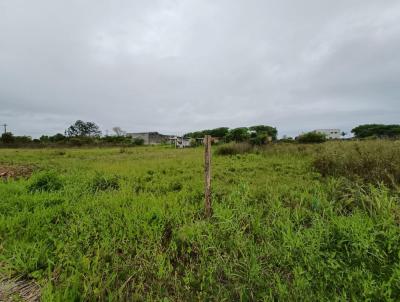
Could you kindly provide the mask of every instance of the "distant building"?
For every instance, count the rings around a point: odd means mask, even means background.
[[[183,148],[190,147],[191,145],[191,140],[188,138],[176,136],[172,136],[174,137],[170,137],[171,144],[175,145],[176,148]]]
[[[325,134],[327,139],[340,139],[341,137],[341,133],[340,129],[316,129],[318,130],[314,130],[313,132]]]
[[[127,133],[126,135],[127,137],[131,137],[133,139],[143,139],[145,145],[155,145],[165,143],[169,143],[170,141],[171,136],[169,135],[164,135],[157,132],[144,132],[140,133]]]

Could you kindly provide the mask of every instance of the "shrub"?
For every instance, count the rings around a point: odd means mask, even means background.
[[[104,191],[109,190],[117,190],[120,188],[118,176],[106,176],[100,173],[96,173],[96,174],[89,184],[89,187],[92,192]]]
[[[299,143],[322,143],[326,141],[326,137],[325,134],[320,133],[316,132],[309,132],[299,136],[297,139]]]
[[[138,146],[144,145],[144,139],[140,138],[135,138],[132,140],[132,144]]]
[[[51,192],[59,190],[63,187],[63,184],[61,180],[55,172],[43,172],[37,174],[33,176],[29,185],[28,186],[28,191],[32,193],[37,192]]]
[[[233,143],[229,144],[223,145],[216,149],[215,154],[218,155],[231,155],[249,153],[253,151],[255,149],[248,143]]]
[[[181,183],[176,181],[174,183],[173,181],[170,185],[170,190],[174,192],[178,192],[181,191],[182,187],[183,187]]]
[[[350,179],[376,184],[382,182],[391,187],[397,187],[400,183],[400,146],[399,142],[378,140],[374,141],[352,142],[345,142],[338,144],[329,144],[316,154],[313,164],[316,170],[324,176],[343,176]]]
[[[268,142],[268,138],[267,134],[263,133],[259,134],[255,133],[252,133],[250,138],[249,141],[252,145],[264,145]]]
[[[95,138],[91,137],[72,137],[71,139],[70,137],[68,141],[70,145],[80,147],[78,146],[94,144],[95,142]]]

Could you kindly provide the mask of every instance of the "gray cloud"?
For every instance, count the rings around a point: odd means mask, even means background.
[[[192,130],[222,126],[239,126],[263,123],[277,126],[281,134],[294,135],[301,131],[324,127],[338,127],[347,131],[357,124],[371,122],[398,123],[400,114],[400,5],[397,0],[285,1],[199,1],[100,1],[0,0],[0,123],[7,122],[15,133],[37,136],[43,133],[61,132],[76,119],[94,120],[105,130],[117,125],[129,131],[157,130],[168,133],[180,133]]]

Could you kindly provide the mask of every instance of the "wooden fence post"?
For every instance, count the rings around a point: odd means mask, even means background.
[[[205,170],[204,168],[205,174],[205,216],[209,218],[212,214],[211,195],[211,137],[210,135],[206,135],[204,139],[205,151]]]

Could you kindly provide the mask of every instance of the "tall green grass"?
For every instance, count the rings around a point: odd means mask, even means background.
[[[54,171],[63,186],[56,190],[28,190],[33,180],[18,180],[0,184],[0,274],[33,279],[41,284],[43,301],[141,301],[146,300],[183,301],[203,300],[216,301],[305,301],[380,300],[395,301],[400,295],[400,202],[398,194],[382,185],[364,185],[342,177],[325,178],[311,168],[316,149],[298,146],[274,146],[258,153],[213,157],[213,218],[205,219],[203,213],[203,149],[138,148],[121,153],[119,149],[70,149],[60,156],[52,150],[0,150],[1,161],[33,164],[43,171]]]
[[[353,142],[326,144],[324,148],[317,154],[313,164],[317,171],[326,176],[342,176],[354,180],[360,180],[364,182],[375,184],[383,183],[393,188],[399,188],[400,182],[400,141],[372,140],[374,141]]]

